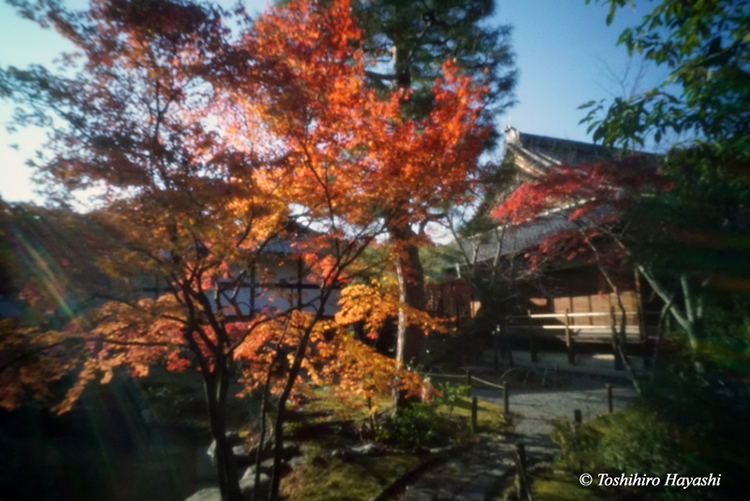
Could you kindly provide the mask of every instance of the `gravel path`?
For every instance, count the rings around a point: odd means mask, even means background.
[[[552,429],[550,419],[565,417],[573,419],[575,409],[581,410],[584,422],[601,413],[606,412],[606,393],[604,381],[591,378],[575,377],[563,389],[549,389],[529,390],[521,388],[517,389],[510,388],[509,404],[511,412],[518,416],[515,440],[527,443],[533,447],[557,447],[551,442],[550,435]],[[611,383],[613,387],[613,407],[617,410],[627,407],[637,396],[631,384],[624,383]],[[486,400],[499,405],[503,404],[502,390],[476,389],[471,393],[480,399]]]
[[[515,463],[514,443],[521,442],[525,444],[528,458],[532,461],[551,459],[559,449],[551,440],[551,419],[562,417],[573,419],[575,409],[580,409],[585,421],[606,410],[606,396],[605,383],[598,379],[582,377],[574,377],[565,388],[530,390],[519,388],[510,390],[509,403],[511,412],[517,416],[515,435],[503,438],[481,435],[477,444],[468,451],[425,474],[400,497],[400,501],[483,501],[488,491],[502,476],[511,471]],[[625,383],[613,383],[613,405],[616,410],[626,407],[636,396],[632,386]],[[502,390],[475,389],[471,393],[478,398],[503,405]]]

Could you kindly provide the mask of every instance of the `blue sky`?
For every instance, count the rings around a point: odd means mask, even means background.
[[[514,25],[512,44],[517,57],[519,77],[516,93],[518,104],[496,120],[499,126],[512,125],[523,132],[590,142],[585,125],[577,124],[586,112],[577,109],[579,105],[593,99],[610,98],[623,92],[616,80],[624,75],[629,62],[626,48],[615,45],[622,28],[636,24],[641,14],[626,8],[619,12],[612,26],[606,27],[607,6],[603,4],[586,5],[584,0],[498,0],[495,22]],[[60,52],[71,50],[73,46],[53,31],[43,29],[31,22],[18,17],[10,6],[3,2],[0,6],[0,65],[24,67],[32,63],[50,65]],[[12,114],[13,105],[0,102],[0,195],[7,201],[42,201],[34,196],[34,187],[30,180],[32,171],[23,164],[44,143],[45,131],[29,129],[10,135],[4,128]],[[664,79],[664,72],[648,68],[642,84],[644,88]],[[248,9],[258,11],[267,5],[267,0],[248,0]],[[83,8],[85,2],[77,0],[70,5]],[[638,69],[636,60],[631,66],[631,75]],[[10,148],[17,143],[18,149]]]

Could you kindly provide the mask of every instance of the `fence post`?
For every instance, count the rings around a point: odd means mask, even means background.
[[[517,495],[518,499],[523,500],[528,500],[530,493],[530,486],[528,485],[525,447],[523,443],[517,443],[515,447],[517,456],[519,475],[519,481]]]
[[[493,331],[492,336],[494,356],[494,369],[497,373],[499,371],[499,350],[501,349],[499,345],[501,341],[500,337],[501,333],[500,326],[498,323]],[[500,355],[503,355],[501,350]]]
[[[565,314],[565,338],[568,360],[569,365],[575,365],[575,354],[572,337],[571,338],[569,315],[569,309],[566,309]]]
[[[509,415],[509,384],[507,381],[503,381],[503,397],[504,415],[507,416]]]
[[[608,413],[613,413],[613,396],[612,385],[610,384],[606,384],[606,388],[607,402]]]
[[[476,433],[477,431],[477,419],[478,401],[477,397],[473,397],[472,399],[471,420],[471,427],[472,433]]]
[[[426,399],[428,395],[429,391],[428,392],[428,387],[431,386],[431,378],[429,374],[424,378],[424,383],[425,383],[422,388],[421,397],[423,403]],[[369,404],[367,405],[371,407],[371,404],[367,403]],[[369,401],[370,397],[368,397]]]
[[[536,350],[534,330],[532,324],[531,310],[527,310],[528,316],[528,324],[529,346],[530,354],[531,358],[531,362],[534,363],[538,362],[538,358]]]
[[[582,422],[582,414],[580,409],[575,409],[574,412],[574,421],[576,425],[580,425]]]
[[[372,412],[368,412],[369,416],[370,432],[374,437],[376,433],[374,418],[374,417]],[[372,400],[371,396],[368,396],[367,399],[368,411],[372,411]]]
[[[502,320],[501,327],[502,347],[503,345],[507,358],[509,368],[513,368],[515,367],[513,358],[512,347],[510,342],[510,338],[508,334],[506,323],[504,317]]]
[[[467,369],[466,374],[466,384],[468,387],[467,392],[467,396],[471,396],[472,376],[472,371]]]
[[[614,358],[614,366],[615,370],[619,371],[624,369],[622,358],[620,352],[620,340],[617,331],[616,320],[615,307],[611,305],[610,310],[611,325],[612,335],[612,343]]]

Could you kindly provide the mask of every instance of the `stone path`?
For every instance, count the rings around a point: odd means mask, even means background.
[[[514,435],[502,438],[490,435],[480,435],[478,443],[467,451],[428,472],[421,477],[400,496],[399,501],[484,501],[488,492],[499,479],[515,467],[515,444],[520,442],[525,444],[527,456],[531,462],[551,459],[560,449],[549,439],[552,428],[549,419],[566,416],[572,419],[575,409],[581,409],[584,421],[606,410],[606,393],[603,382],[593,379],[573,379],[566,388],[559,390],[548,389],[536,390],[510,390],[510,409],[518,418]],[[613,404],[616,410],[625,407],[636,397],[632,387],[623,383],[613,384]],[[502,390],[473,390],[473,395],[481,399],[502,405]]]
[[[513,446],[510,442],[504,441],[493,435],[480,435],[479,442],[468,451],[430,471],[424,475],[399,498],[402,501],[447,501],[451,500],[484,501],[486,493],[499,479],[513,468]]]

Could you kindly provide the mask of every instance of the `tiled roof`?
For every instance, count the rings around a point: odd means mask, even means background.
[[[512,152],[517,155],[521,155],[536,167],[543,169],[551,165],[565,163],[572,165],[604,161],[617,159],[617,152],[594,144],[536,135],[527,133],[522,133],[511,127],[506,128],[505,153]]]
[[[488,199],[483,202],[479,210],[489,214],[519,186],[542,174],[550,166],[564,163],[571,165],[617,160],[621,153],[594,144],[523,133],[512,127],[505,129],[505,146],[504,157],[511,153],[515,156],[516,175],[506,179],[505,184],[497,186],[488,192]],[[577,229],[576,225],[567,220],[568,210],[558,211],[505,230],[497,229],[502,236],[500,244],[494,236],[478,236],[462,240],[459,244],[467,256],[473,256],[476,251],[477,263],[494,259],[500,246],[501,256],[530,249],[540,244],[546,239],[564,230]],[[611,211],[603,208],[606,213]]]
[[[471,257],[476,251],[476,263],[494,260],[500,244],[500,255],[506,255],[530,249],[540,244],[546,239],[564,230],[577,229],[576,225],[567,220],[567,212],[561,212],[538,218],[528,223],[523,225],[498,229],[499,240],[492,234],[489,238],[485,236],[476,236],[460,241],[460,245],[464,253]]]

